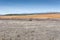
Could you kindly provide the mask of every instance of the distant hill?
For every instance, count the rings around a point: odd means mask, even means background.
[[[4,16],[16,16],[19,15],[17,16],[21,15],[19,16],[26,15],[34,15],[45,14],[60,14],[60,12],[52,12],[50,13],[31,13],[19,14],[15,13],[17,14],[7,14]]]

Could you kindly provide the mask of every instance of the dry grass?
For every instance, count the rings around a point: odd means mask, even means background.
[[[32,15],[20,16],[0,16],[0,19],[21,19],[24,18],[22,19],[26,18],[28,19],[29,18],[60,18],[60,14],[38,14],[40,15],[36,14],[38,15]]]

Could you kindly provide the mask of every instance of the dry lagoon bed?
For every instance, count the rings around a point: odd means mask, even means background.
[[[28,21],[14,20],[0,20],[0,40],[60,40],[60,20],[59,19],[57,20],[47,20],[33,21]]]

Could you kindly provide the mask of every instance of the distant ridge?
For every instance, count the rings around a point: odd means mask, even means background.
[[[60,14],[60,12],[50,12],[48,13],[31,13],[27,14],[29,13],[17,14],[6,14],[3,16],[16,16],[19,15],[17,16],[21,15],[19,16],[26,15],[34,15],[45,14]]]

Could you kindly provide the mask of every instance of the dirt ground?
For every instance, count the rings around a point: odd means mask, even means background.
[[[58,19],[56,20],[47,20],[33,21],[28,21],[14,20],[0,20],[0,40],[60,40],[60,20]]]

